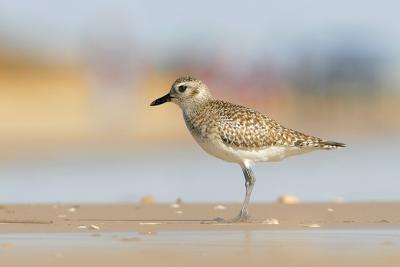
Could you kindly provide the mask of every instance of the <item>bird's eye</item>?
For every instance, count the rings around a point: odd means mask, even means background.
[[[180,85],[178,88],[178,91],[182,93],[186,91],[185,90],[187,89],[187,86],[184,85]]]

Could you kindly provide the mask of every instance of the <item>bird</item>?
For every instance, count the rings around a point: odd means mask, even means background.
[[[251,167],[260,162],[271,162],[280,161],[290,156],[299,155],[318,150],[328,150],[345,147],[344,143],[329,141],[294,130],[283,126],[273,119],[253,109],[221,100],[214,99],[205,83],[195,77],[188,75],[175,80],[167,94],[151,102],[150,106],[155,106],[170,102],[177,104],[181,108],[186,126],[197,143],[209,154],[225,161],[240,164],[245,180],[245,196],[238,215],[231,219],[216,218],[216,220],[233,223],[249,221],[250,217],[248,210],[251,195],[256,179]]]

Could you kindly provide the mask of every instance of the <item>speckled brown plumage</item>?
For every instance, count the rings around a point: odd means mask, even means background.
[[[178,84],[184,82],[197,82],[201,83],[201,81],[192,76],[188,75],[186,76],[179,77],[178,79],[174,80],[176,81],[172,84],[171,88],[173,88]]]
[[[204,139],[213,138],[218,138],[225,144],[231,147],[248,150],[254,150],[261,149],[272,146],[293,146],[305,148],[313,148],[330,149],[344,146],[344,144],[330,141],[325,141],[317,137],[312,136],[284,127],[271,118],[252,109],[218,100],[210,100],[198,107],[196,111],[185,116],[185,120],[188,127]]]
[[[196,141],[207,153],[223,160],[240,164],[245,178],[246,194],[238,215],[227,222],[246,222],[249,218],[247,208],[250,201],[250,196],[256,179],[251,169],[252,165],[258,162],[267,162],[280,161],[289,156],[298,155],[320,149],[329,149],[346,146],[344,144],[330,141],[324,141],[319,138],[307,135],[291,129],[284,127],[269,117],[249,108],[214,99],[209,91],[207,86],[199,80],[191,76],[186,76],[177,79],[173,84],[169,93],[153,101],[150,105],[155,106],[168,102],[173,102],[181,108],[186,125]]]

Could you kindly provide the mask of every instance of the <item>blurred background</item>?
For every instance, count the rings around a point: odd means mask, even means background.
[[[160,202],[172,202],[179,197],[188,202],[241,201],[244,194],[244,181],[239,166],[214,159],[201,150],[186,129],[179,108],[172,104],[149,108],[150,101],[168,92],[172,83],[178,76],[191,74],[205,81],[216,97],[251,107],[268,114],[286,126],[328,139],[346,143],[349,147],[333,152],[321,151],[275,163],[256,165],[255,172],[258,179],[253,196],[255,201],[273,201],[282,194],[294,194],[304,201],[327,201],[342,199],[346,201],[400,201],[399,161],[400,105],[400,5],[395,1],[378,1],[338,0],[333,2],[321,1],[248,1],[238,4],[228,1],[205,0],[200,2],[176,1],[20,1],[0,1],[0,203],[81,202],[134,202],[149,194]]]

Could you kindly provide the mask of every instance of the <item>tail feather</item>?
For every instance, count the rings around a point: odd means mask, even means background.
[[[321,141],[320,143],[319,141],[319,146],[324,149],[333,149],[337,148],[346,147],[346,144],[338,142],[332,141]]]

